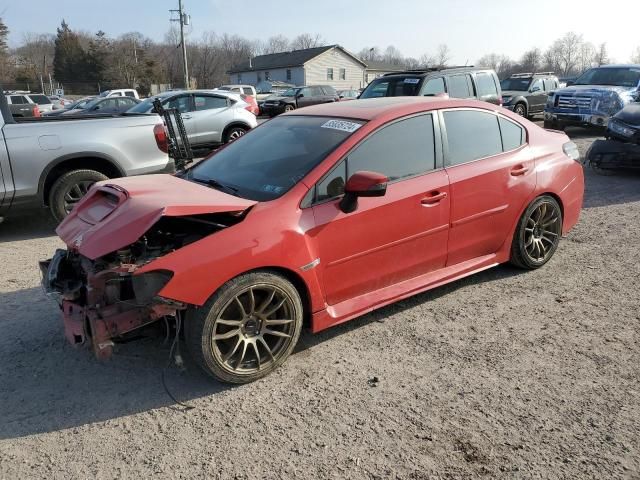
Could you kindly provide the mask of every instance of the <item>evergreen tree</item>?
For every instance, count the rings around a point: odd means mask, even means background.
[[[78,35],[71,30],[66,22],[63,20],[60,27],[57,30],[57,35],[55,40],[54,73],[56,80],[62,83],[84,82],[88,80],[86,55],[80,44]]]
[[[91,40],[86,58],[86,64],[87,80],[93,83],[105,83],[107,68],[109,57],[109,51],[110,43],[104,31],[101,30],[96,33],[95,38]]]

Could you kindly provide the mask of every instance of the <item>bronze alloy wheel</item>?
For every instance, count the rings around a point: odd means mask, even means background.
[[[256,373],[278,359],[287,348],[294,335],[293,300],[283,291],[274,285],[257,284],[240,291],[223,308],[215,321],[213,332],[213,355],[219,361],[220,365],[231,373]]]
[[[284,362],[291,353],[300,335],[303,319],[303,305],[297,290],[288,280],[277,273],[269,271],[258,271],[241,275],[228,282],[211,297],[205,306],[188,312],[185,324],[185,338],[192,355],[204,370],[219,380],[232,383],[247,383],[258,379],[268,374]]]
[[[521,217],[516,230],[512,246],[511,257],[511,262],[517,266],[529,269],[537,268],[545,264],[553,255],[558,246],[562,232],[562,211],[556,199],[547,195],[543,195],[532,202]]]

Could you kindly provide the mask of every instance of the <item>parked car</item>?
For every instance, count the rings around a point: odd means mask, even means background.
[[[42,113],[38,104],[32,100],[28,95],[21,93],[9,93],[5,96],[12,114],[15,118],[30,117],[39,117]]]
[[[72,108],[69,109],[62,112],[62,116],[73,115],[116,114],[123,113],[138,105],[141,101],[131,97],[116,97],[97,97],[83,104],[79,103]]]
[[[353,100],[357,99],[361,92],[359,90],[355,90],[351,89],[352,90],[340,90],[337,92],[340,100]]]
[[[549,96],[544,112],[544,128],[561,129],[568,125],[592,126],[606,128],[610,118],[618,112],[626,105],[640,97],[640,65],[609,65],[590,69],[585,72],[565,88],[559,89]]]
[[[120,96],[120,97],[124,96],[139,99],[139,95],[136,89],[114,89],[112,90],[107,90],[100,93],[98,97],[116,97]]]
[[[39,111],[43,114],[53,110],[53,104],[51,100],[47,96],[43,94],[35,94],[31,93],[26,95],[32,102],[38,105]]]
[[[434,68],[385,74],[369,83],[360,96],[361,99],[383,97],[406,96],[434,96],[445,94],[452,98],[474,98],[498,105],[502,102],[500,83],[494,70],[470,66],[464,67]]]
[[[245,383],[264,377],[285,361],[295,346],[305,320],[315,333],[393,302],[506,262],[531,270],[550,261],[561,239],[578,221],[583,199],[583,172],[577,148],[562,132],[546,131],[516,114],[485,102],[439,98],[395,98],[332,103],[296,110],[266,123],[178,176],[162,175],[114,180],[97,184],[56,230],[68,247],[41,264],[44,289],[61,302],[66,335],[72,343],[93,345],[98,358],[110,356],[113,342],[141,326],[173,314],[194,359],[205,371],[224,382]]]
[[[261,109],[261,113],[272,117],[279,114],[300,108],[318,104],[335,102],[339,100],[339,96],[333,87],[325,85],[312,85],[314,86],[297,87],[289,89],[278,96],[271,96],[263,102]]]
[[[176,108],[180,111],[189,140],[193,146],[210,146],[229,142],[238,138],[257,125],[257,121],[251,105],[242,99],[240,95],[229,92],[206,90],[187,90],[166,92],[145,100],[130,110],[131,113],[149,113],[153,111],[153,101],[159,98],[164,108]]]
[[[55,218],[61,220],[71,209],[94,182],[116,177],[174,170],[173,162],[169,160],[166,132],[162,121],[158,116],[136,115],[124,117],[88,117],[84,120],[65,116],[35,119],[14,119],[10,112],[5,96],[0,94],[0,127],[3,145],[0,149],[0,217],[19,213],[26,210],[48,207]]]
[[[592,143],[585,157],[585,164],[599,172],[604,173],[617,169],[640,169],[640,103],[634,102],[629,104],[611,118],[606,131],[604,140],[598,139]]]
[[[559,83],[558,79],[553,72],[541,72],[537,73],[523,73],[515,74],[501,82],[502,96],[502,103],[503,107],[507,108],[524,117],[531,117],[535,114],[543,114],[545,106],[547,102],[549,94],[554,91],[559,87]]]
[[[57,95],[49,95],[48,97],[50,101],[51,99],[52,105],[52,110],[60,110],[65,108],[65,104],[69,104],[73,102],[69,100],[68,100],[61,96]]]
[[[234,93],[247,95],[251,96],[255,99],[257,99],[257,95],[255,87],[251,85],[223,85],[219,87],[218,86],[218,90],[229,91]]]
[[[44,114],[44,116],[48,117],[61,115],[66,112],[70,110],[80,110],[84,109],[89,102],[97,97],[91,96],[87,97],[71,102],[67,100],[63,108],[53,110]]]

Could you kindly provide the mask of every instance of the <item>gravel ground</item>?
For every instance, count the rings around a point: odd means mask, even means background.
[[[86,351],[72,349],[63,339],[61,322],[54,305],[41,294],[35,262],[50,255],[60,243],[52,234],[52,224],[43,216],[0,224],[0,366],[0,478],[208,478],[567,478],[640,478],[640,376],[638,242],[640,235],[640,175],[597,176],[588,170],[585,206],[579,225],[561,244],[552,262],[536,272],[521,272],[505,265],[398,303],[316,336],[304,333],[296,353],[276,373],[254,384],[232,388],[215,383],[188,363],[186,371],[169,370],[165,378],[174,395],[196,408],[187,411],[166,397],[160,378],[170,350],[158,336],[120,346],[111,362],[100,364]],[[583,151],[593,138],[579,130],[570,131]]]

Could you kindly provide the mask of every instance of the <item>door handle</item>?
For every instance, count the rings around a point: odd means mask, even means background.
[[[519,165],[519,166],[513,168],[510,172],[512,176],[521,176],[525,174],[529,171],[529,168],[523,165]]]
[[[433,206],[439,203],[444,199],[447,197],[447,192],[439,192],[437,191],[432,193],[430,196],[425,197],[421,199],[421,204],[428,207]]]

